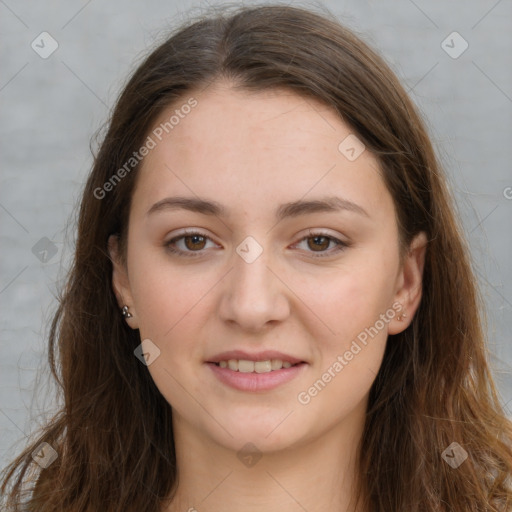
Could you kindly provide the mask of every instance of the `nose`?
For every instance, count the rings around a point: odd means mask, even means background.
[[[263,251],[253,262],[248,262],[237,253],[233,253],[233,268],[225,278],[219,310],[219,314],[222,320],[237,324],[241,330],[256,332],[276,323],[281,322],[287,318],[290,312],[290,304],[288,294],[289,290],[275,267],[267,249]]]

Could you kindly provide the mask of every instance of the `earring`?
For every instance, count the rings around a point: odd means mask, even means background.
[[[131,318],[133,316],[129,311],[129,309],[127,305],[124,305],[122,309],[122,313],[123,317],[127,318]]]
[[[402,321],[403,319],[407,317],[406,313],[404,312],[400,314],[399,314],[397,318],[398,321]]]

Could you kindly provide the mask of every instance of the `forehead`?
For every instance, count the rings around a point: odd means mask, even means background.
[[[359,152],[361,148],[353,131],[341,118],[337,112],[318,101],[284,89],[271,89],[261,92],[238,91],[228,85],[217,84],[184,97],[161,113],[149,134],[155,142],[155,146],[143,160],[133,201],[147,210],[154,202],[173,194],[215,197],[222,203],[242,206],[259,205],[260,211],[272,202],[292,201],[308,195],[330,195],[334,192],[368,207],[392,208],[392,201],[383,183],[377,159],[368,151],[363,150],[357,158],[351,160],[344,152],[347,140]],[[180,108],[192,97],[197,102],[193,108]]]

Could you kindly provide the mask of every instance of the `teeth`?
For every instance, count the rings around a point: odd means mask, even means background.
[[[242,373],[266,373],[272,371],[279,370],[283,368],[289,368],[293,365],[288,361],[284,361],[277,359],[259,361],[239,360],[231,359],[227,361],[221,361],[217,364],[222,368],[228,368],[234,371],[238,371]]]
[[[239,360],[238,363],[238,371],[244,373],[248,373],[253,372],[255,368],[255,364],[253,361],[243,360]]]
[[[271,369],[274,370],[278,370],[282,368],[283,366],[283,361],[279,359],[274,359],[272,360],[271,361]]]
[[[271,370],[271,363],[270,359],[265,361],[259,361],[254,363],[254,369],[256,373],[263,373],[270,372]]]

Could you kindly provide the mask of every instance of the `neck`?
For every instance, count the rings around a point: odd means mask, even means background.
[[[179,483],[171,503],[163,512],[193,512],[198,511],[219,512],[227,510],[295,512],[302,510],[310,512],[333,510],[344,512],[364,512],[354,506],[354,489],[356,482],[356,464],[359,444],[364,424],[364,415],[349,423],[337,425],[319,437],[281,450],[251,453],[247,449],[236,452],[221,445],[185,424],[180,417],[173,418]]]

